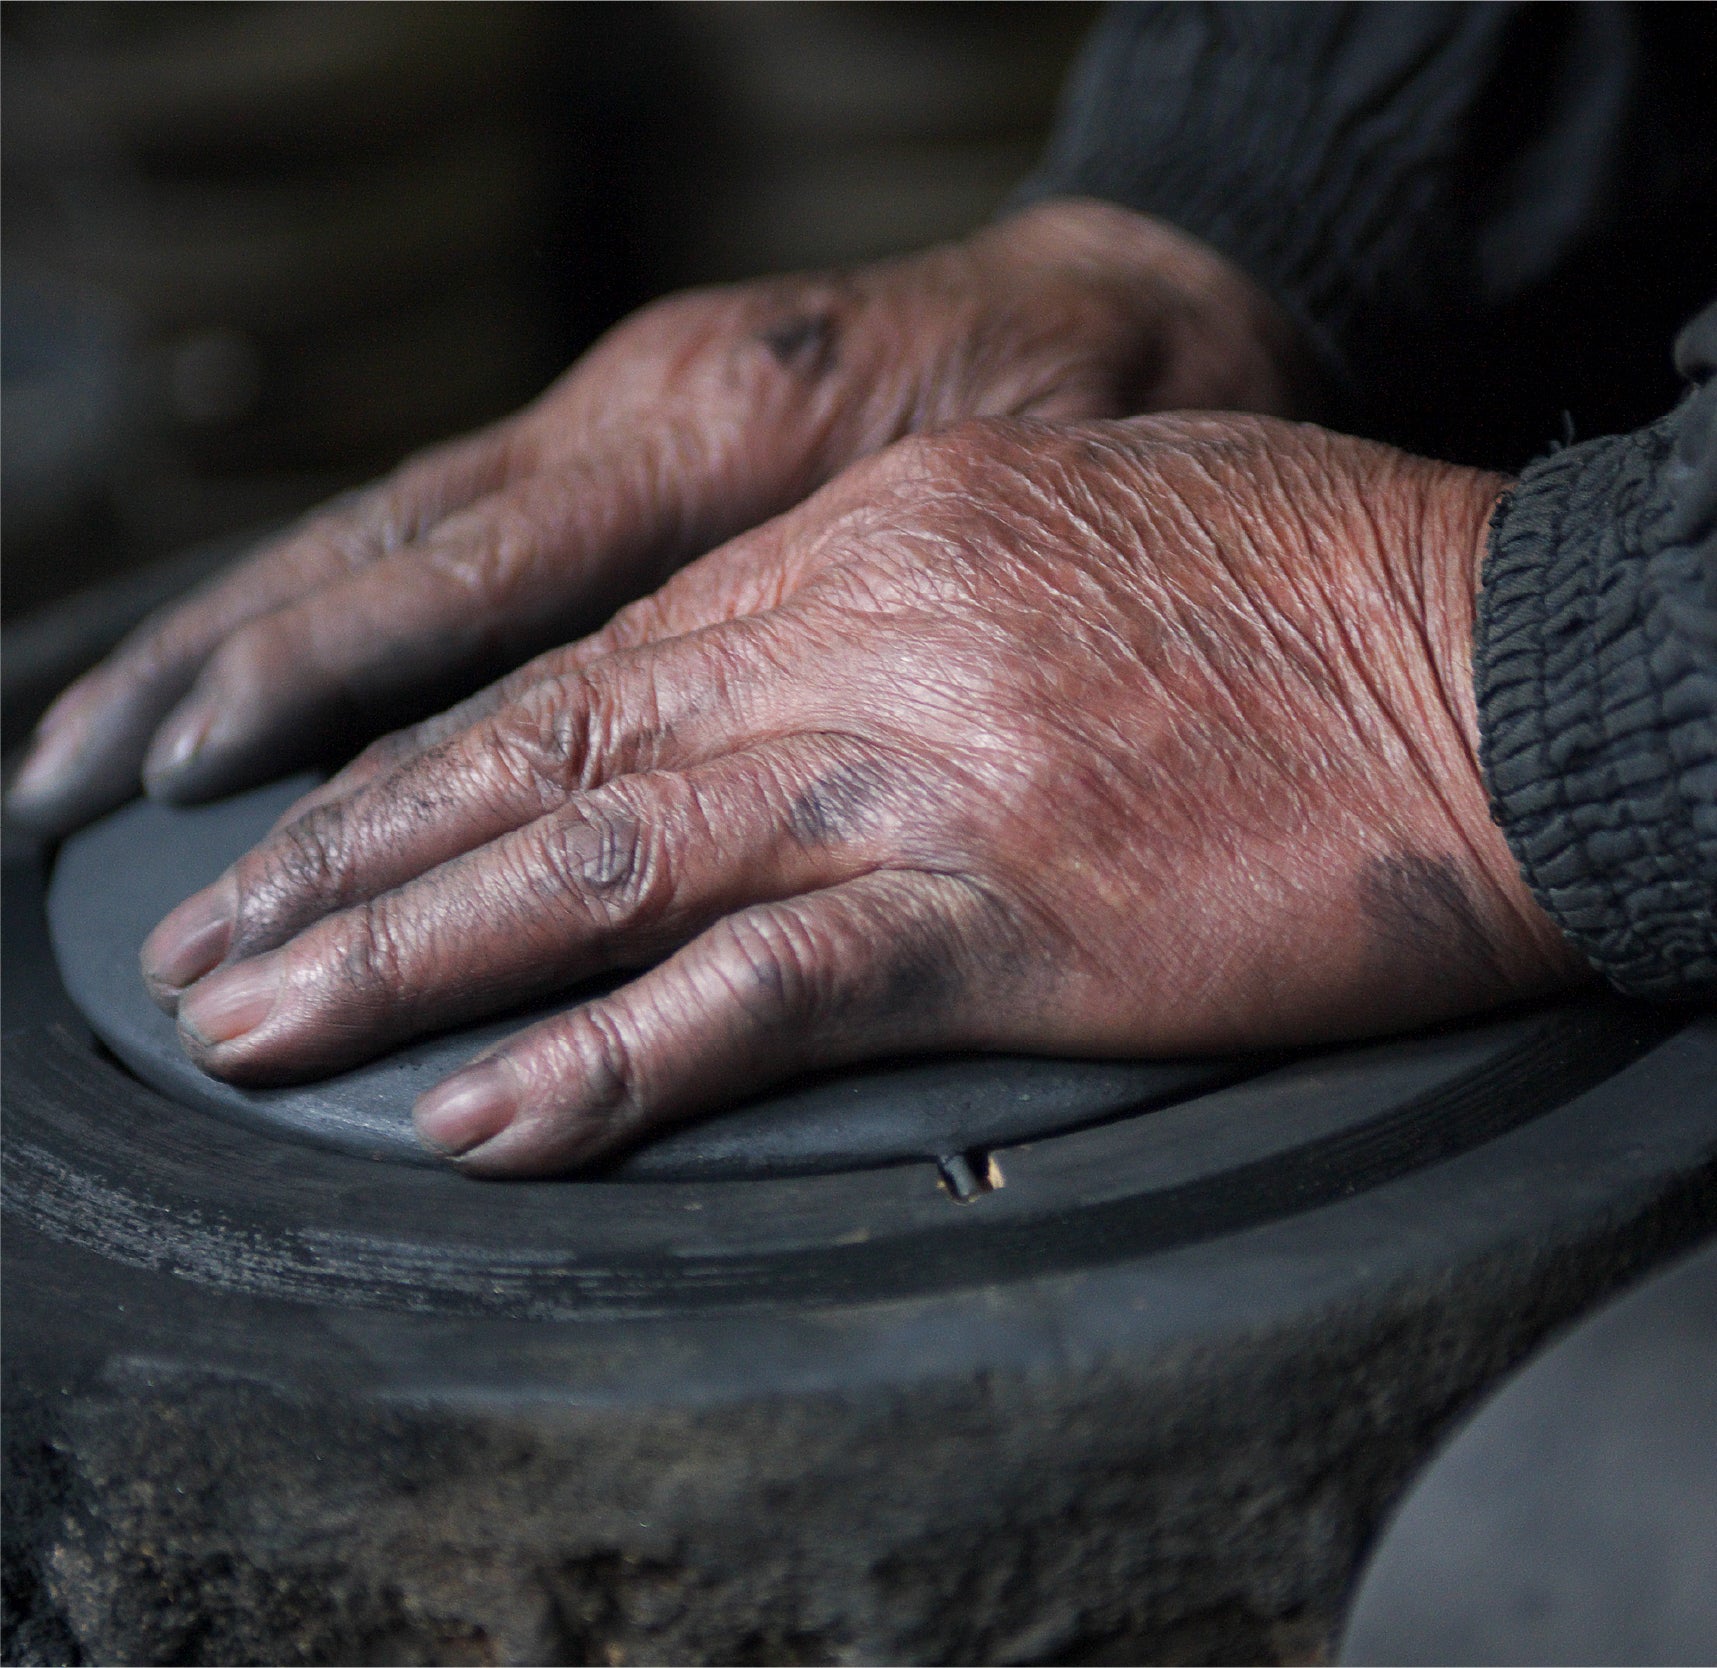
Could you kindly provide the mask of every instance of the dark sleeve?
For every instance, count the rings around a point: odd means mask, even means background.
[[[1495,514],[1479,603],[1474,655],[1483,761],[1494,813],[1537,900],[1601,973],[1625,992],[1650,995],[1717,993],[1717,302],[1685,330],[1676,348],[1677,365],[1696,385],[1670,415],[1637,432],[1569,447],[1530,465]]]
[[[1151,5],[1110,7],[1075,69],[1047,157],[1021,196],[1094,195],[1165,219],[1200,237],[1249,273],[1288,312],[1326,376],[1326,420],[1458,461],[1515,469],[1562,429],[1566,410],[1582,435],[1638,426],[1675,397],[1661,347],[1717,281],[1717,7],[1594,5]]]

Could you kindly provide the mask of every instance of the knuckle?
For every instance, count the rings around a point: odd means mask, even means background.
[[[970,1001],[972,963],[1011,965],[1022,960],[1024,947],[1007,919],[991,919],[987,901],[947,895],[950,890],[903,877],[835,910],[802,900],[756,909],[728,921],[722,973],[735,997],[759,1019],[786,1030],[806,1033],[852,1031],[889,1035],[914,1034]]]
[[[488,610],[501,603],[520,576],[530,571],[542,557],[543,525],[527,503],[507,499],[483,508],[480,537],[474,537],[468,516],[451,521],[420,544],[423,560],[467,595],[478,610]]]
[[[614,795],[590,795],[543,830],[539,851],[553,896],[610,925],[639,922],[659,912],[669,888],[662,842],[653,827]]]
[[[637,1052],[618,1013],[602,1003],[593,1003],[570,1015],[557,1040],[570,1076],[579,1084],[580,1119],[606,1126],[621,1125],[637,1120],[643,1099]]]
[[[274,853],[271,869],[286,885],[327,896],[337,896],[349,870],[346,849],[347,818],[345,805],[337,801],[315,807],[282,832],[279,849]]]
[[[499,776],[501,785],[546,808],[557,805],[581,784],[590,748],[591,724],[590,703],[581,685],[558,680],[549,696],[535,690],[514,704],[489,727],[480,744],[489,767]]]
[[[578,404],[593,424],[612,423],[616,401],[625,409],[658,413],[679,403],[690,389],[720,387],[716,373],[740,327],[742,305],[731,288],[712,286],[686,290],[657,299],[636,310],[587,354],[571,387]]]
[[[620,609],[605,626],[584,641],[592,660],[649,642],[662,624],[663,607],[657,592],[628,603]]]
[[[435,737],[426,723],[390,732],[369,743],[352,762],[351,769],[364,775],[384,774],[419,751]]]
[[[405,983],[409,967],[408,950],[384,899],[366,901],[341,914],[332,959],[340,986],[355,997],[381,1005],[406,994]]]
[[[127,673],[149,683],[181,676],[212,659],[241,626],[222,628],[219,622],[236,605],[242,611],[247,594],[266,584],[272,549],[242,564],[228,576],[154,608],[123,638],[110,663],[124,667]]]
[[[835,957],[801,912],[789,904],[752,909],[721,924],[716,969],[733,996],[745,1009],[770,1021],[795,1029],[813,1025],[834,1007],[833,972]]]
[[[943,466],[941,435],[915,433],[901,438],[868,460],[867,474],[874,476],[877,485],[907,491],[924,486],[935,480]]]
[[[174,609],[161,609],[150,615],[129,634],[106,664],[106,668],[140,684],[153,685],[166,681],[211,653],[202,621],[196,617],[193,604]]]
[[[729,303],[728,294],[716,286],[700,286],[682,290],[653,300],[634,312],[623,326],[625,333],[633,337],[646,338],[659,334],[672,337],[683,331],[700,331],[708,327],[712,316],[724,313]]]
[[[338,499],[304,521],[286,548],[300,560],[327,567],[332,575],[351,577],[363,571],[377,557],[408,542],[409,522],[397,506],[397,494],[387,485],[375,490],[361,490]]]
[[[275,835],[256,854],[241,861],[237,871],[238,913],[234,948],[256,948],[264,936],[287,930],[308,916],[345,903],[352,878],[346,807],[338,800],[316,806]]]
[[[768,306],[748,340],[766,351],[769,365],[808,384],[826,377],[840,363],[842,330],[841,308],[836,297],[811,294],[789,295]]]

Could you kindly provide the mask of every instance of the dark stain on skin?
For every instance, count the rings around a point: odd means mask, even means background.
[[[928,917],[901,922],[879,920],[873,945],[836,963],[833,970],[798,969],[790,955],[778,952],[753,955],[750,976],[771,1026],[802,1027],[814,1032],[865,1033],[879,1029],[888,1034],[917,1030],[958,998],[965,984],[958,954],[947,925]]]
[[[1433,858],[1418,854],[1403,854],[1372,859],[1359,878],[1360,907],[1379,934],[1387,954],[1407,951],[1442,975],[1491,989],[1504,983],[1503,972],[1455,859],[1449,856]]]
[[[887,1024],[930,1016],[952,1005],[960,993],[964,982],[958,958],[946,932],[936,924],[927,922],[901,935],[880,964],[876,981],[856,1000],[854,1018]]]
[[[817,380],[834,367],[837,358],[838,328],[833,316],[825,314],[796,314],[759,332],[758,338],[782,367],[807,380]]]
[[[839,766],[799,792],[789,809],[789,825],[795,836],[808,845],[821,846],[851,839],[863,828],[870,808],[883,793],[887,781],[883,769],[869,762]]]
[[[266,864],[247,863],[241,868],[238,910],[225,959],[233,962],[275,948],[315,920],[352,902],[348,864],[338,857],[348,849],[346,805],[336,800],[314,808],[269,838]]]
[[[874,1026],[903,1040],[935,1033],[940,1023],[968,1005],[974,989],[974,974],[986,1000],[1007,1003],[1019,981],[1030,977],[1031,960],[1027,943],[1016,920],[1000,899],[973,885],[938,906],[928,905],[898,925],[867,976],[857,982],[842,1007],[841,1022],[858,1027]]]

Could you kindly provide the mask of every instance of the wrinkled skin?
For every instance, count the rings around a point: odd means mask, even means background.
[[[648,968],[636,979],[515,1036],[419,1103],[421,1133],[476,1174],[523,1175],[573,1167],[786,1074],[885,1053],[948,1047],[1110,1055],[1222,1050],[1384,1031],[1542,990],[1577,977],[1577,962],[1529,897],[1488,810],[1476,760],[1470,645],[1477,566],[1501,480],[1269,418],[1183,416],[1115,421],[979,421],[888,447],[784,514],[696,561],[593,637],[548,655],[445,716],[381,741],[289,815],[268,840],[156,929],[145,972],[206,1069],[245,1084],[316,1075],[602,969]]]
[[[786,278],[672,297],[620,325],[536,403],[491,430],[419,457],[379,486],[337,503],[200,595],[151,621],[51,708],[8,802],[14,817],[62,833],[146,787],[158,797],[183,802],[225,793],[433,710],[540,651],[592,628],[696,555],[792,506],[847,465],[898,438],[982,414],[1077,418],[1192,406],[1287,412],[1294,400],[1285,329],[1261,294],[1215,254],[1173,228],[1100,203],[1064,199],[1041,205],[959,244],[848,274]]]

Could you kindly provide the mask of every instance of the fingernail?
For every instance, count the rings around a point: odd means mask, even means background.
[[[86,728],[83,724],[70,721],[70,716],[50,713],[39,726],[30,751],[11,784],[8,797],[20,801],[46,797],[57,788],[81,748]]]
[[[228,1043],[258,1028],[269,1016],[275,1007],[284,969],[279,952],[259,956],[195,984],[180,1001],[178,1012],[180,1026],[197,1042],[210,1047]]]
[[[426,1144],[450,1156],[460,1155],[498,1134],[511,1123],[518,1110],[518,1093],[511,1069],[502,1060],[490,1059],[479,1063],[436,1086],[417,1101],[413,1115],[418,1134]]]
[[[140,958],[144,977],[158,997],[176,998],[179,992],[214,969],[230,947],[235,920],[231,882],[222,881],[191,897],[168,914],[151,933],[143,945]]]
[[[151,794],[172,788],[176,779],[187,771],[205,745],[214,720],[214,713],[194,709],[170,721],[156,737],[145,761],[143,772],[146,786]]]

